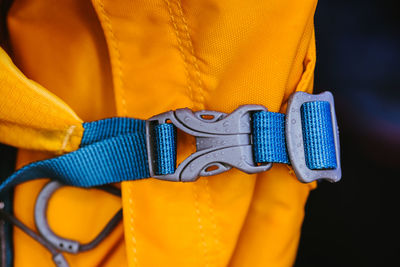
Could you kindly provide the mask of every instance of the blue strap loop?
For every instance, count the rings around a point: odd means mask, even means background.
[[[260,163],[274,162],[279,163],[284,163],[288,164],[289,162],[288,154],[286,149],[285,134],[285,114],[279,113],[270,112],[262,111],[253,114],[252,120],[253,134],[253,147],[255,159],[255,162]]]
[[[155,137],[156,143],[155,141],[156,150],[155,148],[157,162],[156,165],[156,175],[164,175],[171,174],[175,172],[176,164],[176,151],[177,147],[176,138],[176,128],[173,124],[167,123],[155,125],[154,130]]]
[[[301,113],[303,129],[303,136],[307,167],[311,169],[333,169],[337,167],[336,158],[336,154],[332,126],[330,106],[329,102],[323,101],[313,101],[304,103],[301,108]],[[290,164],[287,151],[285,136],[285,114],[261,111],[253,114],[253,150],[256,163],[273,162]]]
[[[306,157],[306,164],[309,169],[335,169],[337,166],[335,150],[335,146],[332,126],[330,106],[329,102],[323,101],[314,101],[305,103],[301,106],[301,110],[303,133],[304,146]]]
[[[148,178],[150,175],[145,121],[128,118],[112,118],[83,124],[84,130],[80,148],[74,152],[51,159],[35,162],[20,169],[0,183],[0,195],[9,188],[23,182],[38,178],[51,178],[68,185],[83,187],[92,187],[111,183]],[[331,103],[326,101],[306,101],[298,108],[301,113],[302,131],[306,164],[309,169],[313,170],[340,169],[340,161],[338,163],[335,147],[336,138],[332,126]],[[265,163],[276,162],[290,164],[286,143],[285,132],[285,114],[262,111],[252,114],[253,155],[256,163]],[[156,174],[161,176],[174,173],[176,169],[177,146],[175,125],[168,123],[162,123],[154,126],[155,152]],[[301,102],[309,96],[303,94],[299,95]],[[295,142],[292,146],[292,152],[297,147]],[[341,177],[335,176],[333,180],[337,181]],[[340,170],[336,172],[341,174]]]

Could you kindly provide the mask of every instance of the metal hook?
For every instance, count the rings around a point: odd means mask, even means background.
[[[49,200],[56,190],[64,186],[62,183],[55,181],[51,181],[45,185],[39,194],[36,201],[34,214],[36,227],[42,237],[59,250],[75,254],[92,249],[100,243],[117,225],[122,218],[122,209],[119,210],[96,237],[90,242],[86,244],[82,244],[78,241],[61,237],[54,233],[50,227],[47,220],[47,209]],[[113,187],[104,186],[98,188],[111,194],[121,196],[120,190]]]

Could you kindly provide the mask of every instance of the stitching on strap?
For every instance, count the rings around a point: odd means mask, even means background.
[[[61,148],[60,147],[59,154],[63,154],[70,140],[73,133],[76,128],[76,125],[71,125],[66,131],[64,137]]]

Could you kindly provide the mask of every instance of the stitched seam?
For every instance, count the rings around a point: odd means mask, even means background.
[[[182,7],[179,1],[174,1],[175,6],[175,13],[169,0],[164,0],[167,5],[171,21],[175,32],[180,53],[182,58],[183,58],[185,70],[187,78],[189,96],[193,104],[194,108],[203,109],[204,107],[204,98],[203,85],[201,79],[200,72],[189,32],[188,25],[184,16]],[[209,248],[206,240],[205,229],[203,223],[198,193],[199,185],[196,183],[193,188],[194,202],[200,236],[200,246],[202,249],[205,266],[210,266],[209,261]],[[207,182],[205,186],[207,197],[211,198]],[[208,203],[210,215],[212,215],[214,210],[213,209],[209,202]],[[193,88],[192,83],[199,93],[197,95]]]
[[[115,85],[115,89],[118,90],[119,89],[121,101],[122,110],[121,111],[123,116],[127,116],[127,103],[125,93],[123,77],[122,65],[121,54],[119,48],[118,41],[114,33],[111,21],[106,12],[102,0],[95,0],[99,7],[105,26],[105,31],[106,29],[110,38],[110,48],[115,56],[115,65],[116,67],[112,69],[112,71],[116,70],[114,83]],[[138,262],[137,243],[136,234],[134,224],[134,213],[133,206],[132,189],[128,184],[128,200],[129,206],[127,209],[129,221],[129,230],[131,239],[126,241],[131,243],[132,252],[133,256],[133,262],[128,265],[134,264],[132,266],[139,266]]]
[[[135,229],[134,224],[135,222],[134,217],[133,202],[131,185],[127,185],[128,189],[128,193],[129,201],[128,199],[129,205],[128,209],[129,215],[128,213],[129,223],[129,229],[131,237],[131,238],[129,241],[132,245],[133,258],[133,262],[134,266],[140,266],[138,265],[137,246],[137,242]]]
[[[184,64],[187,77],[189,96],[192,101],[194,108],[200,109],[204,109],[204,103],[205,99],[204,94],[204,89],[197,57],[196,58],[194,48],[190,34],[188,24],[183,13],[183,9],[180,1],[173,1],[176,6],[174,14],[171,4],[168,0],[165,1],[167,5],[171,21],[173,25],[181,55],[184,61]],[[197,219],[200,232],[201,244],[200,244],[203,248],[205,266],[210,266],[210,258],[208,245],[206,240],[205,231],[202,219],[198,194],[199,185],[196,183],[194,186],[194,196]],[[218,249],[219,243],[217,227],[208,181],[206,181],[204,185],[206,197],[207,197],[207,205],[209,209],[210,220],[212,227],[212,234]],[[196,89],[197,90],[193,90],[192,83]],[[217,256],[214,258],[216,260]]]
[[[183,13],[182,7],[179,1],[174,1],[164,0],[167,6],[170,18],[176,37],[178,45],[179,50],[182,58],[184,62],[185,72],[187,80],[188,95],[196,109],[203,109],[204,107],[203,83],[202,83],[200,71],[195,54],[191,38],[189,32],[189,28]]]
[[[163,0],[166,4],[168,9],[169,15],[176,37],[179,51],[184,63],[185,73],[185,74],[187,81],[187,86],[189,98],[193,101],[194,96],[193,89],[191,85],[191,81],[188,60],[185,54],[184,48],[183,47],[183,43],[180,35],[179,30],[176,19],[175,18],[174,13],[172,9],[171,4],[169,0]]]
[[[197,224],[199,229],[200,237],[200,243],[199,245],[202,249],[203,256],[204,262],[204,266],[209,266],[208,249],[204,228],[203,221],[202,223],[202,218],[200,209],[200,205],[198,191],[198,183],[194,183],[193,186],[193,194],[195,202],[194,205],[195,205],[195,209],[197,220]]]
[[[181,5],[181,0],[177,1],[176,2],[178,9],[179,15],[182,21],[183,29],[184,29],[184,33],[187,39],[187,47],[190,53],[191,60],[194,67],[198,90],[198,102],[199,106],[204,107],[204,90],[199,67],[195,53],[193,44],[191,36],[189,31],[188,24],[183,13],[183,9]]]
[[[221,246],[219,237],[219,233],[217,225],[217,220],[215,215],[213,201],[212,202],[211,192],[209,184],[209,180],[206,178],[205,180],[204,178],[205,184],[206,194],[207,200],[207,204],[209,208],[210,219],[212,227],[213,233],[214,242],[215,244],[217,253],[215,253],[215,257],[213,258],[214,262],[213,266],[217,266],[217,264],[215,264],[219,262],[220,257],[219,257],[221,249]]]
[[[63,154],[64,153],[67,146],[76,127],[76,125],[71,125],[66,131],[64,137],[61,147],[59,151],[59,154]]]
[[[127,116],[127,103],[125,93],[124,83],[123,76],[121,54],[119,48],[119,43],[114,33],[111,21],[104,8],[104,4],[102,0],[95,0],[99,5],[101,13],[103,18],[108,32],[110,37],[110,46],[113,51],[115,56],[116,66],[116,71],[115,86],[117,90],[119,89],[121,101],[122,109],[122,116]]]

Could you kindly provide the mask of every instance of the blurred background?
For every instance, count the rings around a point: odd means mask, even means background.
[[[400,50],[400,1],[396,0],[346,0],[321,0],[318,5],[315,19],[317,48],[317,63],[315,85],[316,91],[330,90],[334,92],[341,137],[343,180],[336,184],[321,182],[316,190],[312,192],[306,207],[306,216],[304,221],[298,256],[294,267],[389,266],[394,266],[397,261],[397,240],[394,233],[399,221],[397,214],[398,206],[396,182],[400,177]],[[15,149],[0,145],[0,165],[1,177],[7,177],[12,171]],[[6,34],[1,30],[6,28],[0,26],[0,36]],[[4,13],[8,9],[3,7],[0,13]]]
[[[395,231],[399,223],[396,181],[400,179],[400,14],[400,1],[355,0],[349,1],[341,0],[330,1],[319,0],[315,18],[317,50],[317,63],[315,77],[315,91],[330,90],[334,92],[341,140],[343,177],[338,184],[323,182],[311,194],[306,207],[306,216],[304,221],[298,255],[295,267],[332,266],[396,266],[398,261],[398,241],[395,237]]]

